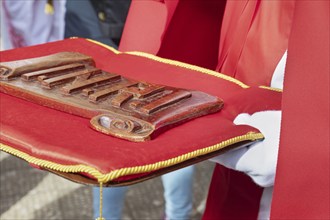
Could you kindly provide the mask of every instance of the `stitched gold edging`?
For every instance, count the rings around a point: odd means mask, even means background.
[[[159,62],[168,64],[187,69],[197,71],[206,74],[214,76],[231,82],[243,88],[249,88],[249,86],[236,79],[221,73],[208,69],[190,64],[185,63],[178,61],[162,58],[159,57],[154,55],[141,52],[133,51],[131,52],[126,52],[126,54],[128,54],[138,56],[145,57],[152,60]]]
[[[173,60],[159,57],[154,55],[143,52],[135,51],[125,52],[121,52],[111,47],[100,42],[95,41],[90,39],[86,39],[86,40],[106,48],[116,54],[126,54],[138,56],[143,57],[159,62],[164,63],[175,66],[199,72],[217,77],[231,82],[243,88],[249,88],[249,86],[236,79],[221,73],[208,69],[194,65],[185,63],[178,61]]]
[[[119,51],[114,48],[100,42],[90,39],[84,39],[86,40],[98,45],[99,45],[108,49],[114,53],[117,54],[123,53]],[[72,39],[77,39],[75,38],[74,38]]]
[[[144,173],[154,171],[174,165],[184,161],[216,151],[228,146],[244,141],[253,140],[257,140],[265,137],[260,133],[250,132],[244,135],[235,137],[211,146],[190,152],[167,160],[161,161],[151,164],[143,165],[134,167],[130,167],[118,169],[105,174],[102,173],[95,168],[90,166],[80,164],[74,165],[65,165],[37,158],[26,153],[13,148],[7,145],[0,143],[0,150],[20,158],[32,164],[57,171],[68,173],[87,173],[94,177],[101,183],[105,183],[120,177],[129,175],[134,174]]]
[[[271,87],[265,86],[259,86],[259,88],[264,89],[265,89],[277,92],[283,92],[283,90],[281,89]]]
[[[68,173],[72,173],[85,172],[95,177],[103,175],[102,173],[101,173],[96,169],[92,167],[84,165],[79,164],[77,165],[64,165],[53,162],[50,161],[37,158],[26,153],[21,151],[2,143],[0,143],[0,150],[22,159],[28,162],[29,163],[42,167],[54,170],[54,171],[58,171]]]

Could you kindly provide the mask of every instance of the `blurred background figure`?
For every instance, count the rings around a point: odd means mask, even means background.
[[[65,38],[76,37],[89,38],[103,43],[116,48],[118,47],[127,15],[131,0],[79,0],[71,1],[66,1],[65,29]]]
[[[1,20],[1,49],[4,50],[21,47],[44,43],[63,39],[64,35],[64,26],[65,4],[65,0],[30,0],[26,1],[18,0],[1,0],[1,14],[0,12]]]

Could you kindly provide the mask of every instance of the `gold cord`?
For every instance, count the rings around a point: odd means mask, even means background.
[[[283,92],[283,90],[278,88],[275,88],[267,86],[259,86],[259,88],[264,89],[265,89],[277,92]]]
[[[107,45],[97,41],[89,39],[86,39],[86,40],[98,45],[99,45],[111,51],[116,54],[127,54],[146,58],[157,62],[164,63],[174,66],[187,69],[214,76],[230,82],[239,86],[242,88],[249,88],[249,86],[238,80],[227,75],[208,69],[194,65],[185,63],[178,61],[159,57],[155,55],[146,53],[144,52],[137,51],[121,52]]]
[[[95,219],[98,220],[104,220],[106,219],[102,217],[103,203],[103,184],[104,183],[100,182],[99,191],[100,189],[100,193],[99,200],[100,198],[99,211],[99,217]]]
[[[248,132],[246,134],[228,139],[214,145],[195,150],[188,153],[171,158],[166,160],[160,161],[154,163],[131,167],[126,167],[115,170],[108,173],[101,173],[100,171],[93,167],[81,164],[71,165],[65,165],[50,161],[37,158],[19,150],[2,143],[0,143],[0,150],[6,152],[10,154],[18,157],[32,164],[42,167],[57,171],[68,173],[87,173],[96,178],[100,182],[105,183],[123,176],[125,176],[133,174],[137,174],[155,171],[164,168],[169,167],[174,165],[188,160],[197,157],[211,153],[231,145],[237,143],[244,141],[253,140],[259,140],[264,138],[263,133]]]

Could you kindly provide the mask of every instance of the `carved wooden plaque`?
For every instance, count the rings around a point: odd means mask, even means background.
[[[91,119],[91,127],[103,133],[131,141],[142,141],[149,140],[165,130],[194,118],[219,111],[224,104],[221,99],[199,91],[195,91],[154,84],[126,78],[116,73],[109,73],[95,67],[95,63],[91,57],[75,52],[63,52],[43,57],[0,63],[0,75],[1,91],[42,105]]]

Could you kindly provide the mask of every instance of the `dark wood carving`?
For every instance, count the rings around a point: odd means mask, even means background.
[[[165,130],[194,118],[219,111],[224,103],[218,98],[202,92],[182,89],[148,83],[126,78],[120,75],[106,72],[97,68],[92,58],[83,54],[72,52],[64,52],[42,57],[16,61],[0,63],[0,75],[1,91],[42,105],[91,119],[91,126],[96,130],[106,134],[135,142],[149,140]]]

